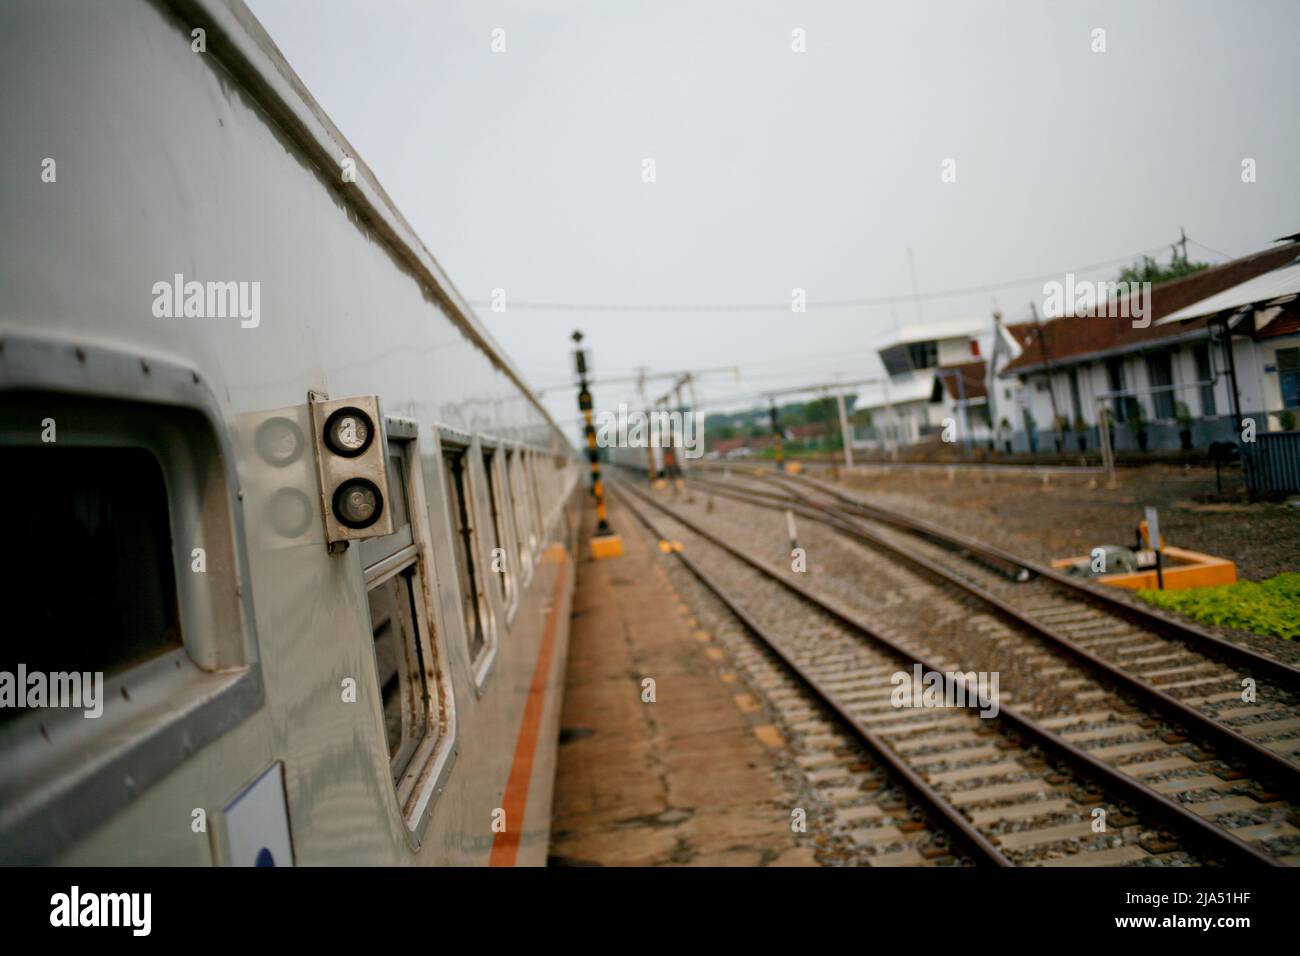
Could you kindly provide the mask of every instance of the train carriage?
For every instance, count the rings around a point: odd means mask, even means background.
[[[364,165],[241,2],[141,2],[126,4],[6,3],[0,13],[0,146],[11,172],[0,187],[0,459],[20,487],[3,578],[12,627],[1,667],[17,705],[0,708],[0,860],[7,862],[237,864],[533,864],[545,862],[574,560],[579,471],[573,449]]]

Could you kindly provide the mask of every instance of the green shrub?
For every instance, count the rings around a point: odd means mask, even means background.
[[[1300,639],[1300,572],[1288,572],[1261,582],[1242,581],[1232,584],[1182,590],[1140,590],[1137,596],[1158,607],[1182,613],[1198,621],[1291,640]]]

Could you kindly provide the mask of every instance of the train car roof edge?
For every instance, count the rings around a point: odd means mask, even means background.
[[[424,281],[447,313],[522,391],[550,425],[571,454],[575,447],[526,383],[521,373],[489,332],[377,180],[376,176],[317,102],[243,0],[153,0],[185,22],[207,30],[207,49],[300,147],[324,171],[339,171],[345,158],[356,163],[356,182],[340,183],[337,192],[378,233],[397,256]]]

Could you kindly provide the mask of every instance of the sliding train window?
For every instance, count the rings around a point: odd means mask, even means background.
[[[0,669],[26,692],[0,710],[0,864],[50,862],[134,801],[203,747],[226,734],[262,707],[264,695],[250,595],[242,509],[237,504],[236,454],[223,415],[201,375],[189,367],[111,347],[60,342],[15,333],[6,337],[0,372],[0,466],[22,483],[22,506],[11,510],[8,530],[15,543],[0,556],[0,575],[8,618]]]
[[[481,689],[494,656],[495,646],[495,630],[483,583],[477,511],[474,493],[474,473],[471,446],[468,441],[460,443],[444,433],[441,443],[448,525],[452,534],[454,555],[458,578],[458,593],[461,605],[466,638],[475,686]]]
[[[538,536],[534,528],[532,511],[528,499],[522,462],[523,452],[518,449],[506,449],[505,454],[505,470],[508,480],[507,486],[513,515],[520,572],[526,581],[531,575],[532,565],[531,557],[538,543]]]
[[[540,467],[540,454],[534,451],[527,454],[527,469],[530,486],[536,505],[540,539],[544,544],[546,537],[546,528],[549,517],[549,504],[543,492],[543,486],[539,475]]]
[[[387,431],[389,500],[394,532],[362,541],[358,548],[365,580],[381,717],[394,787],[408,830],[421,826],[428,803],[445,772],[451,743],[454,711],[445,649],[429,598],[429,546],[422,466],[418,452],[416,424],[390,416],[384,423]]]
[[[496,582],[497,594],[508,618],[512,616],[517,598],[517,592],[506,496],[506,476],[503,469],[497,468],[504,453],[481,439],[483,468],[491,523],[492,539],[489,546],[492,559],[488,570],[489,574]]]

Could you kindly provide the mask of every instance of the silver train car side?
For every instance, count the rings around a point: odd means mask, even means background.
[[[9,171],[0,183],[0,457],[15,488],[3,582],[9,624],[0,677],[0,863],[505,865],[545,863],[571,595],[581,471],[574,451],[366,168],[239,0],[63,4],[16,0],[0,7],[0,148]]]

